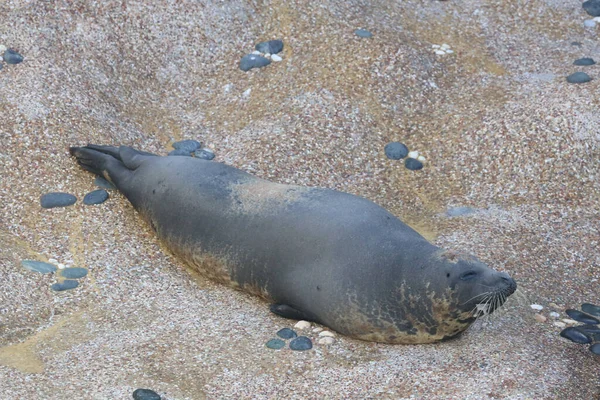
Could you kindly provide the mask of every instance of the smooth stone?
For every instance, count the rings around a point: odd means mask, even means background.
[[[573,319],[579,322],[581,322],[585,324],[599,324],[600,322],[598,319],[588,315],[578,310],[572,309],[566,309],[566,314]]]
[[[583,303],[581,306],[581,310],[586,313],[597,317],[600,317],[600,306],[588,303]]]
[[[161,400],[161,396],[155,392],[149,389],[145,389],[139,388],[141,389],[136,389],[133,393],[133,399],[136,400]]]
[[[63,291],[73,289],[79,286],[79,282],[75,280],[67,280],[58,283],[53,283],[55,284],[51,285],[51,289],[55,291]]]
[[[563,328],[567,325],[564,322],[560,321],[555,321],[554,320],[553,325],[560,328]]]
[[[399,160],[404,158],[408,155],[409,151],[406,145],[400,142],[389,142],[384,148],[385,155],[390,159],[395,160]]]
[[[41,207],[46,209],[58,207],[64,207],[72,205],[78,200],[74,195],[66,193],[58,192],[51,192],[41,196],[40,201]]]
[[[284,339],[291,339],[297,337],[297,334],[292,329],[288,328],[283,328],[277,332],[277,336],[278,336]]]
[[[319,337],[335,337],[335,334],[329,331],[325,330],[319,333]]]
[[[582,43],[580,42],[575,41],[571,42],[571,45],[576,46],[577,46],[581,47],[582,45]]]
[[[589,1],[585,1],[582,5],[583,9],[590,15],[594,17],[596,17],[600,16],[600,0],[587,0]]]
[[[538,322],[542,323],[546,321],[547,319],[546,317],[541,314],[535,314],[534,317],[534,319]]]
[[[565,338],[571,341],[576,343],[583,344],[590,343],[591,339],[583,333],[573,327],[570,327],[565,329],[560,332],[560,336]]]
[[[193,152],[199,149],[202,145],[203,144],[198,141],[194,140],[181,140],[183,141],[174,142],[171,146],[175,149],[179,149],[187,151],[189,153]]]
[[[3,57],[4,61],[8,64],[18,64],[22,62],[24,58],[23,57],[23,56],[14,50],[12,49],[8,49],[4,52]]]
[[[423,163],[420,161],[414,158],[407,158],[405,162],[405,166],[407,169],[415,171],[423,168]]]
[[[573,65],[581,66],[585,66],[594,65],[595,63],[595,61],[591,58],[581,58],[574,61]]]
[[[566,78],[568,83],[584,83],[588,82],[592,80],[589,76],[589,75],[583,72],[577,72],[570,75]]]
[[[541,305],[535,304],[531,304],[530,307],[534,310],[539,311],[543,310],[544,307]]]
[[[354,31],[355,35],[356,35],[362,38],[370,38],[374,35],[369,31],[364,29],[357,29]]]
[[[104,178],[100,176],[96,176],[94,183],[95,185],[102,188],[111,190],[115,190],[116,188],[113,184]]]
[[[88,271],[87,269],[79,267],[70,267],[72,268],[68,268],[62,269],[60,270],[59,275],[65,278],[72,279],[77,279],[85,277],[87,275]]]
[[[289,345],[290,349],[297,351],[301,351],[310,350],[312,347],[312,341],[307,337],[303,336],[299,336],[291,341]]]
[[[261,53],[265,53],[276,54],[282,51],[284,47],[284,44],[282,40],[271,40],[269,41],[263,42],[256,44],[255,49],[261,52]]]
[[[183,149],[176,149],[168,153],[168,156],[186,156],[191,157],[191,152],[187,151]]]
[[[555,311],[549,313],[549,314],[552,318],[556,318],[555,319],[560,317],[560,314],[557,312],[553,312]]]
[[[100,204],[104,202],[108,199],[109,195],[107,191],[103,189],[99,189],[93,191],[86,194],[82,202],[86,205],[91,205]]]
[[[332,337],[322,337],[318,339],[317,343],[323,345],[330,345],[334,343],[335,341],[336,340]]]
[[[442,50],[435,50],[435,54],[440,55],[445,55],[446,53],[446,51]]]
[[[274,55],[271,55],[271,60],[275,62],[281,62],[283,60],[282,57],[276,54],[272,54]]]
[[[589,347],[589,350],[593,353],[597,355],[600,355],[600,343],[595,343]]]
[[[577,325],[578,321],[576,321],[572,319],[562,319],[563,322],[568,325]]]
[[[270,340],[265,344],[267,348],[278,350],[284,347],[285,346],[285,342],[283,340],[275,338]]]
[[[248,71],[251,69],[264,67],[270,64],[271,60],[259,55],[248,54],[243,57],[242,58],[239,66],[242,71]]]
[[[417,151],[411,151],[408,153],[408,157],[418,159],[419,155],[419,152]]]
[[[211,150],[204,148],[206,149],[197,150],[199,151],[194,152],[194,156],[197,158],[208,160],[211,160],[215,158],[215,154]]]
[[[308,321],[301,320],[294,325],[294,329],[295,328],[299,330],[307,330],[311,328],[311,323]]]
[[[56,271],[57,267],[52,264],[44,262],[32,260],[22,260],[21,265],[25,268],[31,271],[38,272],[44,274],[52,273]]]

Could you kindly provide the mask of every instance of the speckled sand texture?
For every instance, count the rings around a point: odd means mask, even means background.
[[[362,398],[491,399],[598,399],[599,360],[584,347],[563,340],[549,313],[588,302],[599,303],[600,173],[600,68],[572,66],[573,60],[584,57],[600,58],[597,30],[582,27],[587,17],[579,1],[415,0],[288,2],[125,0],[26,1],[14,0],[0,3],[0,43],[24,55],[22,64],[3,66],[0,79],[0,399],[127,399],[138,386],[153,389],[168,399],[241,398],[256,399]],[[361,342],[338,336],[332,346],[317,345],[307,352],[267,349],[264,345],[280,329],[295,324],[268,313],[268,305],[249,295],[207,282],[166,253],[126,200],[114,191],[104,204],[84,207],[81,198],[95,188],[92,175],[78,168],[67,152],[69,144],[125,144],[166,155],[172,140],[197,139],[217,154],[216,159],[278,182],[328,187],[362,195],[384,206],[440,246],[473,253],[493,267],[511,273],[520,287],[503,312],[476,324],[461,339],[435,345],[397,346]],[[49,289],[56,277],[29,271],[20,266],[21,259],[49,260],[90,269],[78,288],[58,293]],[[260,40],[283,39],[282,62],[242,73],[237,64]],[[401,141],[427,158],[424,170],[414,172],[385,156],[383,149],[389,141]],[[67,191],[81,199],[74,207],[44,210],[39,205],[40,194]],[[564,77],[583,68],[595,80],[581,85],[568,84]],[[447,208],[471,207],[477,211],[464,216],[446,217]],[[536,322],[530,303],[543,304],[547,322]],[[447,43],[455,53],[436,56],[431,45]],[[374,36],[364,40],[353,33],[358,27],[370,30]]]

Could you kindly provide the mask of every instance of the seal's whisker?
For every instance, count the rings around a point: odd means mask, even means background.
[[[479,297],[485,296],[491,293],[492,292],[485,292],[478,295],[474,296],[471,298],[460,304],[462,305],[466,304],[475,299]]]

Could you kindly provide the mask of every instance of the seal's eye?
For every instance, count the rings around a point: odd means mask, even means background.
[[[469,280],[475,277],[478,274],[474,271],[470,271],[461,275],[460,278],[462,280]]]

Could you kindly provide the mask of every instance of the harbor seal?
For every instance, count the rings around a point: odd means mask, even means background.
[[[102,176],[114,184],[149,223],[159,237],[173,253],[208,278],[257,295],[272,303],[271,311],[284,317],[314,321],[352,338],[387,343],[429,343],[453,337],[465,330],[478,316],[493,312],[516,290],[516,282],[505,273],[495,271],[473,257],[454,253],[437,247],[383,208],[364,198],[334,190],[279,184],[264,180],[222,163],[187,157],[161,157],[123,146],[119,147],[89,145],[84,147],[71,147],[70,151],[84,169]]]

